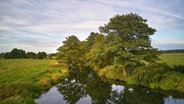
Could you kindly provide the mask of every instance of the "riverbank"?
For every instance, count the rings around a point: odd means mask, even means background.
[[[3,104],[10,104],[14,103],[19,104],[34,104],[34,98],[39,97],[42,92],[49,88],[53,85],[57,83],[61,80],[69,76],[69,72],[68,70],[64,65],[58,64],[56,60],[47,60],[27,59],[1,59],[0,62],[0,97],[0,103]]]
[[[172,104],[183,104],[184,102],[184,96],[180,95],[181,93],[172,92],[170,91],[156,90],[140,86],[127,84],[121,81],[119,81],[107,79],[103,77],[99,77],[94,71],[90,69],[85,69],[87,70],[79,71],[80,70],[71,71],[70,76],[65,80],[60,81],[59,83],[55,85],[39,97],[39,98],[35,99],[35,102],[39,104]]]
[[[109,66],[97,71],[98,75],[101,76],[111,79],[124,81],[128,84],[131,84],[144,86],[157,89],[170,90],[181,92],[183,92],[184,94],[184,54],[178,53],[180,54],[164,54],[159,57],[163,60],[154,65],[149,65],[140,67],[136,67],[133,71],[126,76],[123,76],[121,68],[117,66]],[[130,71],[133,69],[129,68],[131,69],[126,69]]]

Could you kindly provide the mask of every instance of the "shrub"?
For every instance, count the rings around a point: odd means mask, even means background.
[[[21,82],[23,83],[17,82],[14,83],[3,85],[0,87],[0,93],[1,95],[0,100],[3,99],[10,97],[14,95],[20,95],[22,92],[23,91],[31,84],[29,83],[25,83]]]
[[[161,81],[160,86],[162,89],[169,90],[178,90],[184,92],[184,74],[183,74],[179,72],[172,71],[168,73],[167,73],[165,78]]]
[[[68,68],[64,67],[63,68],[63,69],[58,72],[60,72],[62,77],[65,78],[67,78],[69,76],[70,70]]]
[[[47,88],[51,87],[51,81],[49,79],[44,77],[45,78],[40,79],[40,81],[38,83]]]
[[[184,66],[182,65],[174,65],[172,69],[173,71],[183,73],[184,75]]]
[[[167,77],[167,78],[161,81],[160,86],[162,89],[169,90],[175,90],[177,86],[176,81],[175,83],[174,79],[171,79]]]
[[[58,72],[56,73],[54,73],[51,75],[54,82],[55,83],[61,80],[62,78],[63,80],[62,73]]]
[[[149,65],[151,66],[146,66],[137,68],[130,77],[129,80],[130,81],[135,83],[136,84],[145,85],[149,86],[151,84],[152,87],[157,87],[158,83],[164,78],[166,73],[168,72],[166,68],[165,70],[165,66],[160,65],[162,66]]]
[[[183,79],[178,83],[177,88],[177,90],[183,92],[184,92],[184,79]]]
[[[111,79],[120,80],[124,80],[123,71],[122,69],[121,71],[121,68],[117,66],[113,65],[109,66],[108,66],[104,68],[99,71],[99,76],[103,76]]]
[[[35,83],[29,82],[14,82],[16,83],[5,84],[7,85],[2,85],[0,88],[0,104],[34,104],[34,102],[33,98],[38,97],[41,93],[43,89],[39,86],[34,84]]]
[[[30,97],[25,97],[20,95],[17,95],[10,97],[4,100],[0,101],[0,104],[36,104],[32,98]]]

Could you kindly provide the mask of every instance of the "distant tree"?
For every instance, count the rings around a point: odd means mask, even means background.
[[[3,52],[1,53],[0,54],[0,59],[4,58],[4,52]]]
[[[52,54],[48,54],[48,58],[50,59],[54,59],[56,55],[56,53],[50,53]]]
[[[26,54],[26,58],[36,58],[36,53],[32,52],[27,52]]]
[[[47,54],[44,52],[38,52],[36,57],[38,58],[36,59],[43,59],[47,57]]]
[[[26,52],[24,50],[15,48],[11,51],[12,58],[25,58],[26,54]]]
[[[12,57],[12,56],[11,52],[7,52],[4,54],[4,58],[7,59],[11,59]]]
[[[160,52],[165,53],[184,53],[184,49],[178,49],[174,50],[163,50]]]

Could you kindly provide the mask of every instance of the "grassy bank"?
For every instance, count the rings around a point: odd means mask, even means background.
[[[124,76],[121,68],[117,66],[109,66],[102,69],[98,72],[100,76],[106,77],[112,79],[125,81],[129,84],[133,84],[140,85],[152,88],[155,88],[167,90],[172,90],[182,92],[184,92],[184,54],[178,53],[180,54],[164,54],[161,56],[159,57],[163,60],[162,61],[154,65],[150,65],[133,68],[135,69],[127,74],[129,75],[125,76],[127,77]],[[127,68],[127,71],[132,70],[131,68]]]
[[[3,104],[33,104],[34,102],[34,98],[39,96],[44,90],[50,87],[54,84],[68,76],[68,71],[65,67],[64,65],[61,65],[56,62],[58,61],[52,60],[45,60],[27,59],[1,59],[0,62],[0,103]]]

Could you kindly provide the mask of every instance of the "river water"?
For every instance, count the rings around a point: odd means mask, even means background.
[[[109,80],[103,79],[105,78],[100,78],[91,70],[83,70],[83,71],[71,73],[69,77],[62,81],[58,84],[54,86],[49,90],[40,96],[39,98],[35,99],[35,102],[39,104],[184,104],[184,98],[183,94],[174,92],[168,92],[160,90],[155,90],[139,86],[131,86],[121,82]]]

